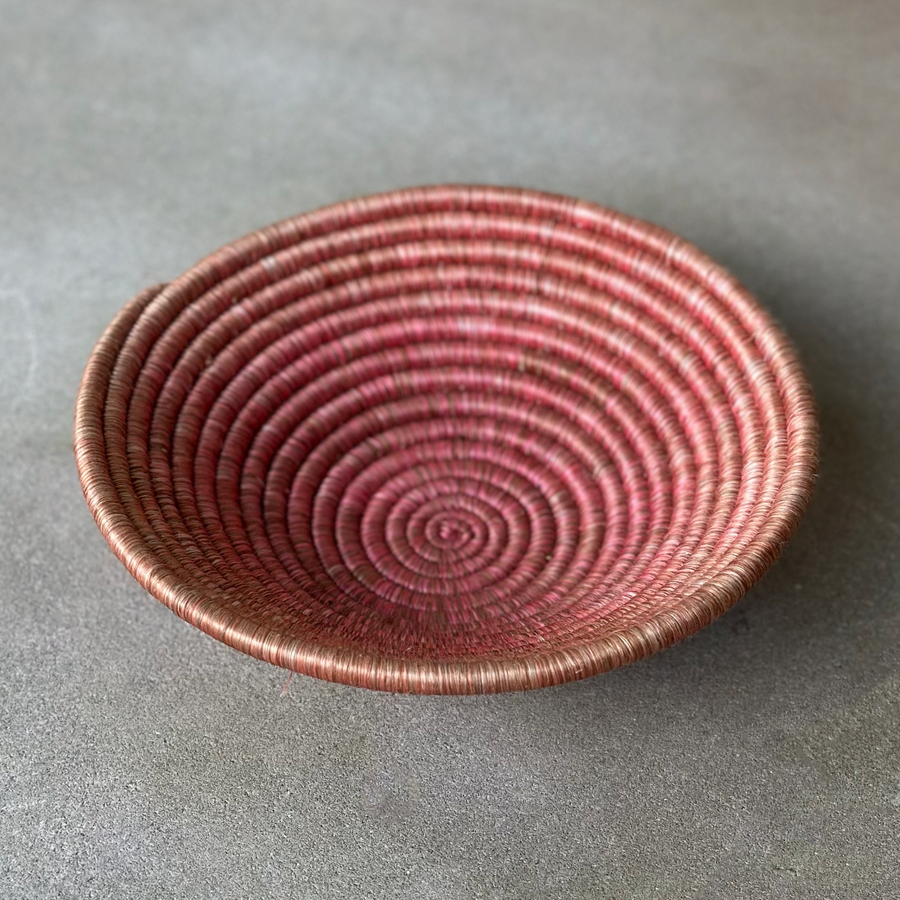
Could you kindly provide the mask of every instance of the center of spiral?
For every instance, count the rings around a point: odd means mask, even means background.
[[[455,551],[463,549],[475,536],[474,529],[470,523],[454,512],[450,511],[442,513],[438,513],[428,520],[425,526],[425,538],[436,549],[447,551]]]

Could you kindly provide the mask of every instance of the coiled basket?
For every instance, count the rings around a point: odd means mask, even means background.
[[[301,674],[382,690],[430,693],[480,693],[535,688],[578,679],[634,661],[691,634],[725,611],[774,561],[805,511],[814,478],[817,428],[808,384],[783,333],[731,276],[689,244],[658,228],[586,202],[524,190],[447,186],[398,191],[335,205],[260,230],[214,253],[170,284],[148,289],[125,306],[94,348],[77,398],[75,444],[80,477],[91,511],[112,549],[144,587],[188,622],[239,650]]]

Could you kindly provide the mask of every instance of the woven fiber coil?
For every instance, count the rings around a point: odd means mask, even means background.
[[[447,185],[393,192],[328,207],[260,230],[214,253],[172,283],[144,291],[122,310],[93,349],[78,395],[75,435],[77,464],[87,501],[108,543],[140,583],[182,618],[232,647],[293,671],[368,688],[427,693],[475,693],[527,689],[578,679],[634,661],[689,635],[726,610],[775,560],[809,502],[816,465],[817,422],[807,381],[783,333],[731,276],[689,244],[658,228],[586,202],[524,190]]]

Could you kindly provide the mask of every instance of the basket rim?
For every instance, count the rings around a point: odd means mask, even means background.
[[[150,593],[197,628],[237,650],[281,667],[324,680],[387,691],[438,694],[487,693],[544,687],[588,677],[639,660],[693,634],[730,608],[771,565],[796,530],[810,500],[817,467],[819,427],[811,388],[796,351],[776,321],[732,275],[695,246],[664,228],[590,202],[530,189],[458,184],[447,184],[388,191],[330,204],[251,232],[206,256],[169,285],[158,285],[140,292],[114,318],[92,349],[76,396],[74,448],[78,473],[89,508],[106,541],[127,569]],[[299,638],[286,638],[219,606],[216,599],[180,585],[178,576],[153,554],[122,509],[107,466],[102,424],[103,410],[116,359],[127,336],[148,304],[187,281],[215,281],[223,259],[253,262],[267,254],[259,249],[298,232],[311,220],[341,221],[344,214],[364,209],[380,210],[457,193],[462,205],[473,192],[503,200],[562,203],[573,213],[601,222],[621,241],[653,248],[670,266],[685,272],[719,298],[727,290],[730,302],[750,313],[777,352],[767,362],[780,384],[790,447],[783,477],[766,522],[747,549],[733,562],[682,599],[678,606],[658,613],[648,621],[631,625],[576,646],[518,657],[487,657],[440,660],[391,657],[358,649],[336,649]]]

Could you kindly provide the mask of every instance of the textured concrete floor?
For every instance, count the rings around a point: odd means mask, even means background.
[[[895,3],[685,1],[681,2],[277,2],[36,2],[0,2],[0,898],[40,898],[528,898],[887,898],[900,896],[900,261],[900,14]],[[446,180],[517,184],[583,196],[659,222],[692,240],[734,270],[785,325],[808,364],[823,422],[822,471],[814,506],[782,561],[737,608],[695,638],[639,665],[582,683],[525,695],[464,699],[380,695],[298,678],[281,698],[282,674],[192,630],[142,591],[108,551],[83,502],[70,450],[73,397],[90,346],[117,309],[142,286],[170,278],[222,243],[271,220],[359,193]]]

